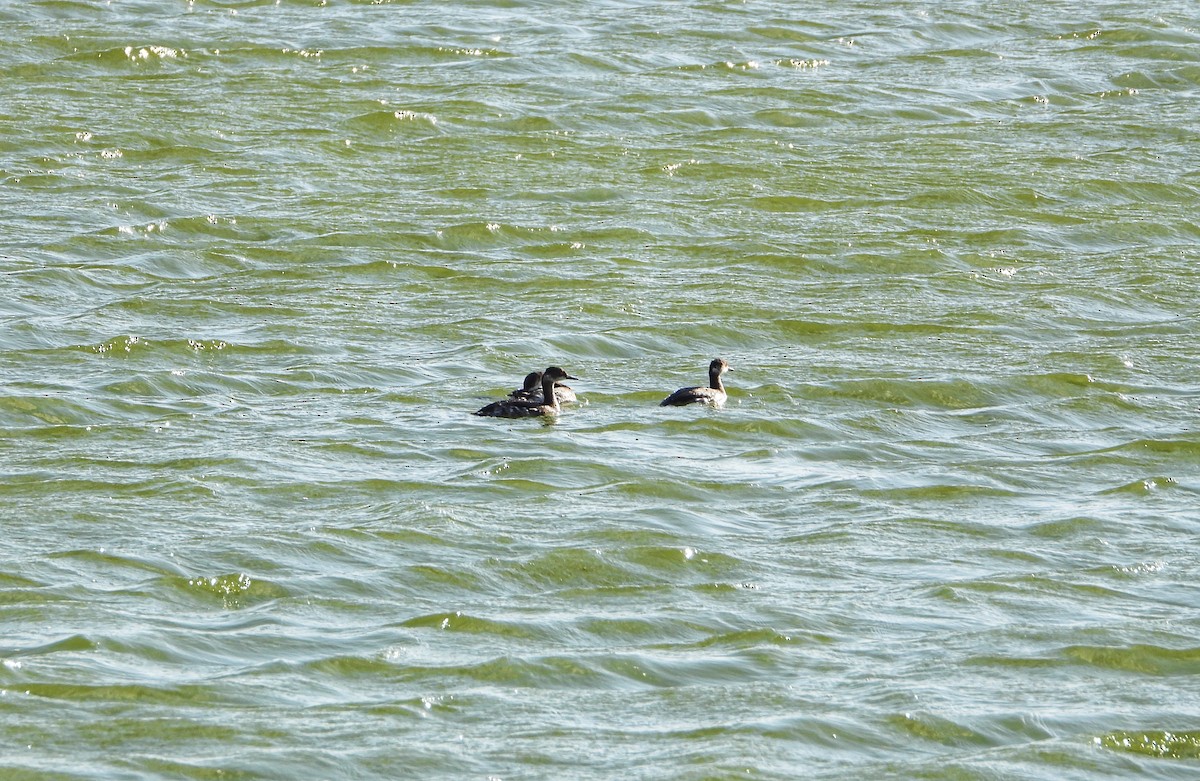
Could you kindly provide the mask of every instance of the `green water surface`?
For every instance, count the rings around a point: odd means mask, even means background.
[[[1200,775],[1200,458],[1197,312],[1200,307],[1200,14],[1193,3],[866,3],[563,1],[38,0],[0,3],[0,779],[1192,779]],[[469,414],[552,363],[576,375],[579,400],[554,421],[485,419]],[[698,384],[716,355],[733,365],[724,409],[659,407],[675,387]]]

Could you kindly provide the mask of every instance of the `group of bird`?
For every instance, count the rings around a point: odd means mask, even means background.
[[[563,383],[567,380],[579,380],[557,366],[551,366],[541,372],[532,372],[526,376],[523,387],[510,393],[508,398],[490,403],[473,414],[481,416],[512,418],[559,415],[562,404],[576,401],[576,394],[572,388]],[[680,388],[662,401],[659,406],[680,406],[697,403],[718,406],[723,405],[727,397],[721,378],[730,368],[725,359],[715,358],[709,365],[709,385]]]

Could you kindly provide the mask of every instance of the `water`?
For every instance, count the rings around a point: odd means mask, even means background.
[[[0,777],[7,779],[295,778],[710,779],[1192,779],[1200,772],[1199,386],[1195,370],[1200,248],[1200,20],[1192,3],[999,3],[567,2],[171,2],[47,0],[0,3],[0,660]],[[583,400],[554,423],[481,419],[468,414],[552,362],[567,367]],[[726,409],[660,409],[656,402],[678,386],[699,383],[715,355],[732,362]]]

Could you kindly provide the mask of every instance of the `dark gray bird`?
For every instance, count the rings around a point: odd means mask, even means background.
[[[680,406],[695,403],[701,403],[719,407],[725,403],[727,396],[721,378],[724,373],[732,370],[724,359],[716,358],[709,364],[709,386],[685,387],[677,390],[661,402],[659,406]]]
[[[539,416],[557,416],[561,409],[554,385],[561,380],[577,380],[560,367],[550,366],[541,375],[541,397],[531,400],[516,398],[507,398],[487,405],[473,414],[483,416],[513,418]]]
[[[530,372],[525,378],[522,388],[513,391],[509,394],[511,398],[527,401],[541,401],[543,397],[541,383],[543,372]],[[572,388],[556,381],[554,394],[559,404],[578,401],[576,395]]]

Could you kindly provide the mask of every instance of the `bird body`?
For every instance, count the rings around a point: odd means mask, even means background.
[[[710,362],[709,369],[709,387],[700,386],[680,388],[661,402],[659,406],[680,406],[697,403],[707,404],[713,406],[720,406],[725,403],[727,396],[721,378],[724,373],[731,370],[728,363],[724,359],[718,358]]]

